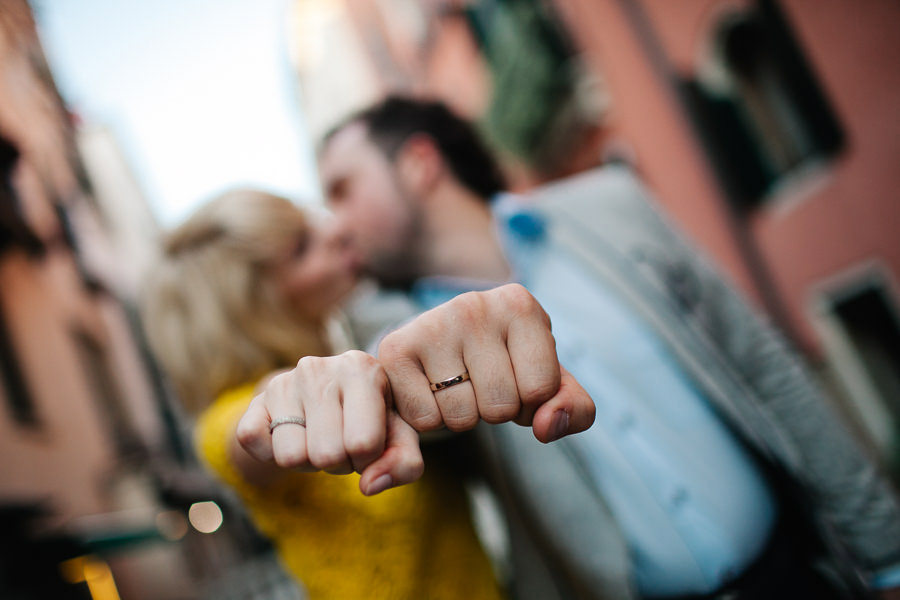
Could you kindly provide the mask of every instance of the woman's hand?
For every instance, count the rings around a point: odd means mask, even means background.
[[[361,472],[360,489],[365,495],[373,495],[391,487],[416,481],[424,470],[417,432],[391,409],[391,391],[386,373],[375,358],[357,350],[332,357],[303,357],[295,368],[272,378],[259,395],[255,397],[237,426],[236,437],[242,447],[257,460],[274,463],[280,467],[304,471],[325,471],[337,474]],[[270,430],[271,425],[285,419],[298,417],[306,422],[302,425],[286,421]]]

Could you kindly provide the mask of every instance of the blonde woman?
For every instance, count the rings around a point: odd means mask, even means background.
[[[286,199],[251,189],[225,193],[201,208],[165,238],[161,258],[148,282],[143,315],[151,346],[190,412],[197,414],[196,443],[199,454],[215,474],[238,493],[261,532],[273,540],[287,569],[305,585],[311,598],[500,598],[489,564],[471,527],[464,495],[458,481],[433,469],[416,482],[378,494],[386,487],[417,479],[422,471],[415,432],[386,408],[382,398],[366,403],[368,390],[347,394],[356,380],[389,396],[387,379],[370,356],[353,352],[326,364],[325,386],[348,380],[340,410],[355,411],[361,420],[386,430],[382,448],[405,444],[406,465],[386,464],[404,453],[388,452],[325,464],[341,475],[285,469],[256,460],[237,442],[236,425],[265,381],[269,388],[296,383],[299,357],[329,355],[338,349],[328,336],[329,320],[356,283],[357,266],[345,243]],[[319,429],[289,422],[271,431],[271,437],[307,436],[310,459],[317,452],[325,456],[334,437],[322,437]],[[348,428],[353,419],[344,418],[344,436],[352,435]],[[293,368],[272,380],[269,374]],[[377,473],[392,469],[393,476]]]

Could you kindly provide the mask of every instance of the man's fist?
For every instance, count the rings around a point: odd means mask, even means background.
[[[420,432],[445,426],[454,431],[471,430],[481,419],[491,424],[514,420],[521,425],[531,425],[538,440],[547,442],[587,429],[594,421],[594,403],[573,377],[559,366],[549,318],[533,296],[523,286],[511,284],[488,291],[466,293],[425,313],[383,339],[378,350],[378,358],[388,375],[396,408],[402,418]],[[432,392],[431,384],[453,379],[467,373],[469,380]]]

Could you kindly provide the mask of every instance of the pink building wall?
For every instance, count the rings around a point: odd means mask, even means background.
[[[836,159],[819,171],[802,176],[771,196],[752,218],[751,229],[802,344],[815,354],[821,349],[808,315],[811,294],[822,282],[851,267],[870,260],[881,260],[897,280],[900,270],[900,214],[895,197],[900,185],[900,115],[900,72],[894,63],[900,54],[900,39],[895,33],[900,25],[900,5],[886,1],[870,1],[848,13],[846,3],[788,0],[780,3],[804,52],[846,134],[846,146]],[[760,299],[729,233],[723,197],[700,143],[666,82],[660,78],[623,8],[626,3],[616,0],[557,0],[557,7],[587,59],[605,76],[615,102],[610,125],[614,137],[619,136],[634,150],[638,167],[664,206],[753,298]],[[648,20],[668,61],[683,75],[694,75],[709,52],[713,28],[724,13],[753,3],[733,0],[634,0]]]
[[[846,150],[823,176],[820,184],[806,194],[784,195],[758,216],[754,229],[795,316],[809,336],[808,321],[801,317],[811,289],[819,282],[871,258],[883,261],[896,281],[900,281],[900,142],[900,70],[896,67],[900,51],[900,4],[887,1],[869,1],[849,11],[847,5],[833,0],[816,3],[791,0],[783,3],[798,36],[847,134]]]
[[[79,284],[65,254],[46,257],[46,265],[38,270],[23,257],[10,257],[0,262],[0,276],[3,311],[11,337],[18,351],[26,380],[37,403],[38,428],[23,427],[8,418],[0,419],[0,489],[2,499],[47,500],[61,522],[78,515],[104,512],[111,507],[102,493],[104,476],[110,468],[114,457],[96,405],[91,396],[68,331],[73,324],[83,324],[84,306],[64,292]]]
[[[72,134],[52,83],[41,77],[28,53],[40,53],[27,4],[9,2],[0,29],[0,134],[21,153],[14,169],[12,182],[18,208],[28,226],[47,249],[43,257],[30,256],[14,245],[0,255],[0,304],[3,318],[24,379],[34,403],[36,425],[24,425],[14,420],[8,408],[8,388],[0,384],[0,456],[0,500],[46,501],[60,522],[75,516],[110,510],[110,500],[104,493],[104,480],[114,468],[115,456],[103,418],[73,340],[72,332],[76,327],[104,342],[107,333],[95,298],[89,294],[81,278],[71,249],[65,243],[53,201],[69,205],[84,201],[70,155]]]

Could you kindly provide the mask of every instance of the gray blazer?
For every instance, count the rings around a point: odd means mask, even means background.
[[[691,245],[654,209],[644,190],[626,169],[607,166],[551,184],[534,193],[535,203],[548,218],[548,232],[629,303],[654,327],[733,431],[763,460],[785,472],[803,493],[803,501],[844,578],[860,582],[869,572],[900,563],[900,506],[892,490],[832,411],[814,378],[778,332],[764,322]],[[572,445],[565,439],[546,446],[536,441],[529,429],[509,424],[479,428],[479,436],[491,477],[507,514],[513,551],[513,593],[519,599],[633,598],[627,550],[616,524],[601,496],[593,488]]]

